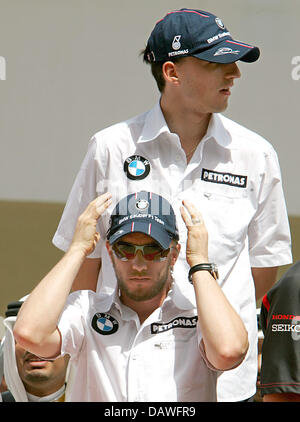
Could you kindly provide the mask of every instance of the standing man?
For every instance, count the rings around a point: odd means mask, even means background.
[[[141,190],[153,191],[162,195],[178,210],[183,198],[191,199],[203,215],[209,232],[209,258],[218,264],[220,276],[219,283],[227,297],[241,316],[248,330],[250,342],[248,354],[240,367],[221,376],[218,383],[218,398],[222,401],[240,401],[249,399],[255,394],[257,370],[257,340],[256,299],[261,298],[275,282],[278,266],[291,263],[290,234],[278,160],[272,145],[263,138],[220,114],[227,108],[232,86],[240,74],[237,61],[253,62],[259,58],[259,48],[233,39],[221,19],[208,12],[181,8],[168,14],[155,25],[144,52],[144,60],[149,63],[161,94],[160,100],[152,110],[126,121],[100,131],[91,139],[87,154],[75,181],[53,242],[60,249],[67,250],[72,239],[77,219],[90,201],[108,190],[117,200],[130,193]],[[84,288],[109,292],[115,288],[116,282],[104,241],[100,240],[94,251],[84,262],[73,284],[73,290]],[[185,259],[186,228],[179,218],[181,251],[174,275],[175,281],[188,299],[194,293],[186,281],[189,268]],[[104,240],[110,215],[107,211],[99,221],[99,230]]]
[[[87,256],[94,248],[99,238],[96,228],[97,220],[110,204],[110,194],[105,194],[91,202],[79,219],[71,246],[60,261],[35,288],[20,310],[14,330],[16,339],[23,347],[40,356],[51,358],[70,353],[74,374],[69,401],[114,401],[171,402],[216,401],[216,381],[220,372],[238,366],[245,356],[248,346],[247,332],[241,318],[230,304],[217,282],[218,274],[216,266],[208,261],[207,231],[201,215],[189,201],[184,201],[180,211],[188,232],[186,254],[190,282],[195,295],[189,302],[173,282],[172,272],[180,250],[175,214],[169,203],[163,198],[153,193],[140,192],[126,197],[119,202],[112,214],[106,245],[118,282],[118,289],[109,295],[86,291],[69,292],[77,272]]]

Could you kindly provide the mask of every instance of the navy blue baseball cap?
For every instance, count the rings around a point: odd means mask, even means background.
[[[138,232],[146,234],[152,238],[164,249],[168,249],[172,240],[179,240],[179,236],[176,221],[176,217],[173,209],[170,203],[164,198],[152,192],[140,191],[141,192],[131,194],[120,200],[115,207],[110,218],[109,228],[107,232],[107,238],[110,244],[114,243],[122,237],[128,234]]]
[[[220,18],[206,11],[185,8],[168,13],[164,18],[157,22],[148,40],[144,55],[144,60],[149,63],[156,62],[164,62],[175,58],[191,56],[210,62],[221,63],[230,63],[240,60],[246,62],[254,62],[259,58],[260,52],[258,47],[233,39],[230,33]]]

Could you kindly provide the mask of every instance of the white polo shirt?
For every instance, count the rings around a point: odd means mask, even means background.
[[[128,121],[116,124],[97,133],[90,141],[88,150],[69,196],[64,212],[53,241],[58,248],[66,251],[72,238],[77,219],[91,200],[109,190],[113,196],[113,204],[99,220],[99,230],[102,237],[91,257],[102,257],[102,266],[98,283],[98,292],[113,293],[116,283],[114,272],[104,244],[110,214],[117,201],[128,194],[142,190],[151,191],[164,196],[172,205],[177,216],[181,246],[181,254],[175,266],[174,278],[188,299],[195,293],[187,280],[188,266],[185,260],[186,229],[181,217],[179,208],[183,199],[190,199],[202,213],[209,235],[209,259],[219,266],[220,284],[231,303],[240,314],[248,330],[250,345],[245,361],[237,368],[221,375],[218,382],[218,400],[223,401],[237,401],[246,399],[256,393],[257,353],[256,341],[257,337],[256,306],[254,286],[250,267],[268,267],[284,265],[291,263],[290,233],[277,156],[271,144],[258,135],[219,114],[213,114],[207,132],[188,164],[178,136],[170,132],[158,103],[153,109]]]
[[[121,303],[115,295],[101,295],[87,290],[72,293],[59,322],[58,327],[62,336],[62,354],[70,353],[73,373],[67,401],[142,402],[185,402],[216,401],[216,381],[220,372],[209,367],[201,340],[202,336],[197,321],[197,307],[184,297],[174,284],[162,306],[154,311],[141,326],[136,312]]]

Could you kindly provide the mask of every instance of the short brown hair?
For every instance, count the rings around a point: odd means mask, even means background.
[[[141,51],[140,55],[144,57],[143,61],[151,66],[151,72],[157,84],[159,91],[162,93],[164,89],[165,85],[165,80],[163,76],[162,67],[164,63],[165,62],[153,62],[149,63],[145,58],[145,53],[146,49],[145,49]],[[173,58],[168,61],[170,61],[174,63],[178,62],[181,58]]]

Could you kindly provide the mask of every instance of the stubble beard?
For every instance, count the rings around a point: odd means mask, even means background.
[[[51,378],[52,377],[45,373],[42,372],[44,371],[32,370],[34,371],[27,372],[25,375],[24,380],[30,383],[46,382],[50,380]]]
[[[118,282],[118,286],[122,296],[122,294],[134,301],[139,302],[150,300],[160,294],[164,289],[168,292],[171,282],[171,273],[170,268],[171,270],[170,263],[171,260],[168,256],[168,261],[166,266],[163,272],[159,274],[158,280],[153,284],[151,288],[147,288],[147,286],[143,284],[134,290],[129,288],[125,280],[117,272],[115,267],[116,278]]]

